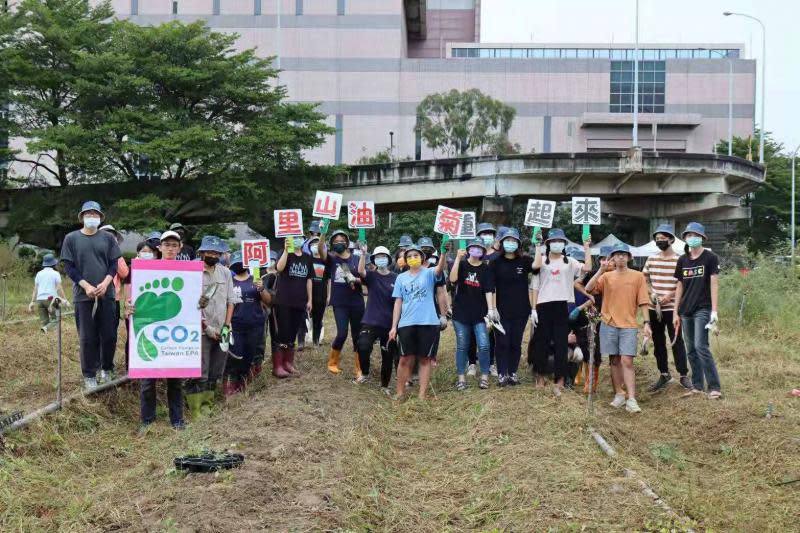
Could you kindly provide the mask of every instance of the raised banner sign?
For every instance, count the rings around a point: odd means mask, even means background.
[[[341,194],[322,191],[317,191],[316,194],[312,216],[334,220],[338,220],[342,203],[343,197]]]
[[[303,236],[302,210],[298,209],[286,209],[284,210],[275,210],[274,215],[275,237],[280,238],[291,236]]]
[[[434,232],[448,236],[451,238],[457,239],[461,233],[464,215],[463,212],[440,205],[439,204],[434,226]]]
[[[374,201],[362,201],[348,201],[348,227],[351,229],[368,229],[375,228],[376,222]]]
[[[476,212],[462,212],[463,217],[462,219],[462,223],[461,234],[457,237],[460,239],[472,239],[476,238]]]
[[[135,379],[152,378],[199,378],[202,374],[201,340],[202,336],[202,315],[198,305],[202,290],[203,263],[195,261],[153,260],[133,259],[131,271],[132,300],[134,307],[129,338],[129,365],[128,376]]]
[[[597,225],[601,224],[601,199],[598,197],[572,197],[572,223],[575,224]]]
[[[538,227],[551,228],[553,223],[556,205],[556,202],[552,201],[533,199],[529,199],[528,202],[524,221],[524,225],[529,226]]]
[[[243,261],[243,265],[247,265],[249,267],[253,261],[257,261],[259,267],[267,267],[270,259],[270,244],[268,239],[261,239],[259,240],[245,240],[241,242],[241,248]]]

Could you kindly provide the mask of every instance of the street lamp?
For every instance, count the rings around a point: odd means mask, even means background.
[[[728,155],[732,157],[732,126],[733,104],[733,61],[731,58],[717,50],[703,48],[699,48],[702,50],[708,50],[710,54],[717,54],[722,58],[727,60],[729,68],[728,79]]]
[[[633,99],[633,122],[632,141],[633,147],[637,147],[639,143],[638,142],[638,94],[639,88],[638,84],[639,72],[639,0],[635,0],[635,32],[634,65],[634,76]]]
[[[791,265],[794,266],[796,241],[795,232],[795,225],[796,203],[795,195],[796,191],[795,160],[797,155],[800,150],[800,146],[799,144],[792,154],[791,161],[791,200],[790,221],[791,227],[790,231],[791,239]]]
[[[766,30],[762,21],[756,17],[746,14],[734,12],[724,12],[723,16],[739,16],[756,21],[761,26],[762,32],[762,66],[761,93],[761,116],[760,133],[759,156],[759,163],[764,164],[765,118],[765,70],[766,48]]]

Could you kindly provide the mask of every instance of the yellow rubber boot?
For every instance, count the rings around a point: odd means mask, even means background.
[[[339,350],[331,349],[328,359],[327,367],[330,372],[334,374],[338,374],[342,372],[338,365],[340,360],[341,351]]]
[[[584,371],[585,365],[584,363],[580,363],[579,366],[578,370],[575,377],[575,385],[578,386],[582,384],[585,373]]]
[[[590,371],[588,363],[583,363],[583,393],[588,395],[589,391],[589,371]],[[596,382],[593,383],[594,388],[596,388]],[[598,367],[593,367],[596,368]]]
[[[594,366],[593,369],[593,380],[592,393],[596,393],[598,389],[599,375],[599,366]]]

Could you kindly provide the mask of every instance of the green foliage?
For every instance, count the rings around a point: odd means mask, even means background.
[[[683,470],[686,466],[686,457],[682,452],[672,445],[663,443],[658,444],[651,444],[650,449],[652,454],[659,462],[677,467],[677,468]]]
[[[387,148],[372,155],[366,155],[366,152],[356,163],[360,165],[383,164],[387,164],[392,162],[392,156],[390,148]]]
[[[477,89],[472,89],[462,92],[454,89],[448,92],[432,94],[424,98],[417,107],[417,118],[415,127],[429,147],[442,152],[449,157],[466,155],[470,152],[489,153],[508,153],[515,148],[508,143],[508,133],[516,113],[515,109],[482,93]]]

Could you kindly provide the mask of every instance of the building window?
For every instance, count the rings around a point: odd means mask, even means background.
[[[638,105],[640,113],[664,113],[665,107],[665,61],[639,61],[639,70]],[[612,61],[610,77],[610,113],[633,113],[634,69],[634,61]]]
[[[138,0],[131,0],[130,14],[133,15],[138,15]]]
[[[259,16],[263,13],[262,12],[261,0],[254,0],[254,14],[255,16]]]
[[[220,15],[220,0],[213,0],[212,9],[212,14],[216,16]]]
[[[178,14],[178,3],[176,0],[172,2],[172,13],[173,15]]]

